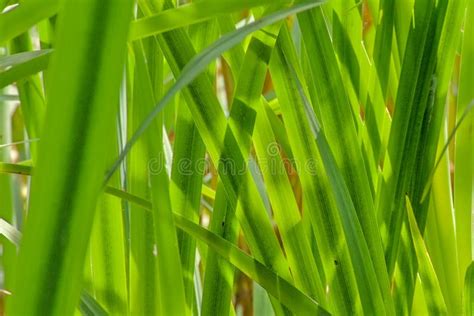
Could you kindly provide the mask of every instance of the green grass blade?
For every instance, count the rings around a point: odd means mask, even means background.
[[[474,200],[473,194],[474,186],[474,145],[473,138],[474,114],[471,112],[465,119],[464,125],[459,128],[456,134],[455,163],[456,167],[454,175],[454,206],[456,213],[456,233],[458,246],[460,274],[463,274],[471,263],[473,254],[473,245],[472,238],[473,234],[471,225]],[[464,113],[474,102],[474,95],[470,83],[474,75],[474,41],[472,38],[474,35],[474,5],[468,0],[463,40],[458,99],[456,115],[458,122]]]
[[[158,256],[157,261],[157,278],[159,287],[158,291],[159,299],[159,308],[158,312],[167,315],[187,315],[191,313],[191,308],[182,303],[185,299],[184,287],[181,268],[181,263],[179,253],[178,241],[175,228],[173,223],[171,202],[169,192],[169,180],[165,165],[165,158],[163,142],[156,142],[155,137],[159,140],[163,140],[163,118],[161,114],[157,120],[153,122],[153,128],[149,130],[145,136],[147,144],[147,152],[161,168],[154,169],[150,168],[148,173],[153,209],[153,220],[155,228],[155,239]],[[136,87],[135,93],[142,96],[142,102],[136,105],[148,108],[154,103],[154,96],[152,84],[143,54],[143,49],[140,49],[139,43],[135,44],[136,64],[136,68],[137,74],[142,83]]]
[[[4,236],[7,240],[15,246],[18,247],[20,244],[21,237],[21,233],[13,226],[2,218],[0,218],[0,234]]]
[[[179,238],[172,219],[172,209],[175,207],[183,207],[182,205],[174,206],[172,202],[169,186],[169,178],[171,166],[171,161],[170,153],[164,153],[167,151],[165,141],[169,138],[165,134],[165,113],[162,113],[161,117],[158,118],[155,130],[160,129],[161,133],[154,132],[148,135],[150,152],[153,157],[163,157],[163,165],[166,164],[166,168],[157,174],[154,172],[149,172],[152,195],[154,199],[154,206],[158,206],[160,215],[154,215],[154,219],[157,236],[157,246],[159,252],[160,246],[159,240],[162,238],[161,245],[161,249],[166,249],[166,261],[159,257],[158,262],[160,286],[160,295],[161,312],[167,314],[192,314],[194,305],[190,304],[184,306],[183,302],[189,302],[194,299],[194,281],[184,281],[182,270],[183,262],[180,257],[181,254],[193,268],[195,263],[194,259],[195,249],[194,245],[185,245]],[[163,55],[160,50],[159,61],[155,59],[153,62],[156,70],[151,70],[152,81],[155,88],[155,98],[148,106],[152,106],[157,98],[162,96],[163,86],[161,83],[163,80],[162,68],[163,62]],[[200,191],[201,187],[199,174],[197,174],[197,193],[194,193],[196,197],[200,195]],[[155,146],[155,135],[158,135],[158,139],[164,139],[160,146]],[[169,286],[173,286],[177,289],[171,293],[166,293]],[[175,298],[174,302],[165,302],[168,298],[168,294]],[[153,41],[155,49],[159,50],[157,41]],[[160,230],[169,234],[160,237]],[[163,219],[167,220],[166,226],[160,223]],[[156,181],[153,187],[153,179],[156,175]],[[154,196],[154,190],[161,192]],[[191,258],[189,258],[189,252],[193,252]],[[189,292],[186,294],[186,285]],[[157,52],[151,51],[155,56]],[[193,278],[194,273],[189,276]],[[173,304],[178,306],[170,306]]]
[[[287,258],[295,280],[295,284],[310,296],[318,300],[321,304],[325,305],[326,297],[325,288],[319,276],[316,265],[311,256],[312,252],[308,238],[304,234],[301,217],[288,176],[274,136],[263,105],[258,108],[254,142],[255,148],[272,206],[273,214],[281,235]]]
[[[406,204],[411,237],[415,250],[418,263],[420,277],[422,286],[423,286],[424,296],[427,303],[428,311],[433,315],[447,315],[447,309],[437,276],[432,264],[422,236],[417,224],[409,198],[406,196]]]
[[[176,131],[173,149],[173,163],[171,177],[171,199],[173,208],[175,212],[191,220],[196,223],[199,223],[199,215],[200,211],[202,182],[204,170],[197,166],[205,160],[205,146],[194,123],[193,118],[183,99],[179,106],[177,115],[175,131]],[[186,296],[186,303],[191,310],[196,304],[194,282],[196,246],[195,240],[188,235],[181,231],[178,231],[178,239],[180,250]],[[209,21],[192,26],[189,31],[190,36],[193,40],[194,46],[198,51],[210,44],[217,36],[217,27],[215,21]],[[189,99],[185,102],[195,102]],[[206,266],[206,273],[208,268],[209,263]],[[225,297],[224,293],[219,294]]]
[[[231,243],[225,240],[221,237],[203,228],[178,214],[174,214],[174,220],[177,226],[192,236],[204,242],[214,249],[220,256],[229,261],[244,273],[248,275],[268,291],[271,295],[280,300],[297,314],[308,315],[321,314],[330,314],[320,306],[318,303],[286,281],[285,278],[277,274],[255,259],[247,255]],[[151,212],[152,205],[149,201],[121,190],[113,189],[112,191],[114,195],[141,206]]]
[[[263,0],[228,0],[224,2],[219,0],[203,0],[190,3],[179,7],[166,10],[133,22],[131,26],[130,39],[135,40],[183,27],[210,19],[219,15],[228,14],[245,10],[256,6],[260,6],[270,4],[281,4],[290,3],[290,0],[279,0],[275,1]]]
[[[206,269],[204,275],[202,303],[202,315],[213,315],[217,312],[224,314],[228,314],[231,308],[232,310],[231,301],[234,279],[234,267],[223,260],[213,251],[208,251],[206,259]],[[210,231],[233,244],[237,242],[239,231],[239,224],[235,216],[235,208],[227,199],[224,183],[218,182],[216,198],[213,207],[213,212],[209,227]],[[217,294],[221,299],[215,300]]]
[[[464,291],[463,295],[464,307],[464,315],[472,315],[474,312],[474,263],[471,262],[471,263],[467,269],[466,272],[464,283]]]
[[[171,202],[169,196],[169,180],[165,168],[156,174],[153,172],[149,172],[151,194],[153,206],[153,214],[155,229],[155,235],[158,258],[158,271],[160,312],[164,315],[191,315],[190,307],[185,305],[185,296],[181,265],[179,253],[178,241],[172,215],[172,211]],[[149,152],[155,157],[163,157],[163,147],[161,141],[157,146],[152,135],[149,140],[149,146],[159,147]],[[162,139],[162,133],[156,133],[158,139]],[[159,124],[156,130],[160,130],[162,124]],[[162,123],[162,120],[157,121]]]
[[[0,45],[11,39],[25,32],[37,23],[57,13],[59,6],[59,0],[49,0],[45,1],[39,0],[31,0],[27,1],[23,1],[15,8],[7,12],[0,14],[0,38]]]
[[[31,175],[33,171],[33,166],[31,166],[31,161],[24,161],[26,162],[14,164],[10,163],[0,163],[0,173],[20,174],[25,175]],[[207,186],[203,184],[202,189],[203,195],[211,199],[215,199],[216,192]],[[105,189],[105,193],[115,193],[117,189],[111,186],[107,186]],[[135,204],[140,205],[137,201]],[[142,207],[146,207],[146,205],[142,205]],[[148,194],[142,194],[145,196]]]
[[[132,204],[129,208],[130,253],[129,266],[129,287],[130,297],[129,305],[131,314],[158,314],[158,282],[156,274],[156,258],[154,254],[155,239],[154,234],[153,218],[151,213],[143,213],[140,208]],[[148,183],[148,170],[151,158],[147,148],[146,139],[142,138],[131,151],[128,159],[127,180],[127,190],[136,195],[149,197],[150,193]],[[145,116],[149,105],[142,100],[144,95],[140,90],[143,86],[142,81],[142,76],[146,76],[145,69],[135,68],[135,60],[143,57],[143,52],[139,49],[137,53],[133,55],[134,60],[129,62],[129,75],[131,82],[130,93],[133,94],[132,99],[128,105],[127,131],[134,130]]]
[[[79,305],[79,309],[82,315],[87,316],[105,316],[109,315],[103,307],[96,301],[94,299],[90,294],[86,292],[82,292],[80,304]]]
[[[228,314],[233,315],[234,311],[231,303],[231,299],[234,282],[234,267],[226,261],[221,259],[214,251],[208,251],[204,261],[206,262],[203,280],[203,287],[201,307],[201,315],[224,315]],[[235,244],[237,240],[240,227],[235,216],[235,209],[228,200],[223,183],[218,180],[215,202],[213,206],[211,219],[209,225],[209,229],[230,242]],[[203,49],[203,40],[197,42],[196,36],[194,36],[193,45],[197,51]],[[204,31],[200,29],[204,26],[200,26],[197,31],[193,28],[191,29],[190,36],[196,35],[204,35]],[[216,26],[213,20],[205,23],[209,29],[214,30]],[[199,132],[192,120],[193,130],[197,133]],[[191,119],[193,119],[188,109],[186,109]],[[179,231],[189,238],[190,236],[181,231]],[[217,301],[215,297],[221,297]],[[201,143],[202,139],[198,136]],[[214,72],[212,78],[215,78]],[[189,100],[186,102],[195,102]]]
[[[229,125],[233,130],[237,141],[242,149],[244,158],[249,155],[253,126],[255,118],[255,109],[263,88],[269,55],[274,44],[274,39],[258,36],[262,34],[255,34],[252,38],[241,65],[232,65],[235,67],[245,69],[245,71],[241,71],[238,77],[229,120]],[[232,293],[233,267],[229,266],[213,252],[208,252],[203,298],[203,315],[213,315],[226,313]],[[238,223],[235,217],[235,207],[231,201],[227,201],[225,187],[221,181],[218,185],[216,203],[210,225],[211,230],[232,243],[236,242],[238,235]],[[225,297],[222,302],[214,300],[216,295],[221,295]],[[240,54],[237,46],[234,54]],[[274,31],[278,26],[268,27]],[[242,60],[239,56],[236,60]],[[244,202],[245,197],[241,197]]]
[[[47,68],[49,64],[50,56],[53,50],[49,50],[30,51],[2,57],[0,61],[0,88],[2,88],[20,80],[26,77],[37,73]]]
[[[375,29],[376,31],[373,52],[373,64],[370,69],[369,80],[369,95],[367,99],[365,118],[367,128],[372,146],[375,163],[378,165],[386,146],[386,139],[383,138],[383,132],[389,124],[386,113],[386,109],[387,101],[392,99],[388,92],[389,87],[388,83],[390,75],[390,66],[392,46],[394,16],[396,13],[394,9],[396,2],[388,0],[382,0],[380,6],[380,12],[381,20],[374,22],[377,24]]]
[[[329,313],[325,310],[315,301],[298,290],[283,278],[255,259],[247,255],[235,246],[209,231],[194,223],[178,215],[175,215],[175,221],[178,227],[194,237],[204,241],[223,257],[228,260],[240,270],[248,275],[266,289],[267,291],[297,314],[306,315],[328,315]]]
[[[237,82],[240,71],[241,66],[243,63],[244,55],[245,55],[243,47],[241,45],[237,45],[226,52],[222,56],[229,66],[232,73],[234,83]],[[236,30],[235,22],[231,15],[226,16],[220,16],[217,18],[221,34],[224,34],[232,32]]]
[[[174,144],[173,161],[170,192],[173,209],[179,214],[195,222],[199,222],[199,210],[201,202],[202,174],[202,170],[198,170],[194,167],[205,158],[205,147],[193,122],[191,114],[185,104],[180,104],[178,111],[176,130],[176,136]],[[195,304],[194,301],[194,278],[195,256],[196,250],[195,241],[178,230],[178,239],[180,250],[181,260],[183,267],[183,275],[185,284],[186,298],[187,305],[192,308]],[[185,165],[181,162],[186,161]]]
[[[83,266],[96,203],[101,190],[101,178],[106,166],[107,140],[113,133],[119,85],[129,21],[131,17],[132,1],[122,1],[108,7],[106,2],[82,1],[78,3],[65,2],[61,12],[56,42],[57,46],[51,71],[48,106],[36,173],[33,180],[29,212],[18,261],[18,268],[21,273],[17,273],[12,299],[6,309],[12,314],[38,314],[63,315],[73,313],[81,291]],[[75,39],[74,45],[69,41]],[[110,51],[117,52],[111,56]]]
[[[184,67],[185,62],[187,65],[182,71],[175,86],[168,92],[149,117],[148,121],[153,120],[153,115],[160,111],[173,94],[190,82],[216,57],[224,50],[235,45],[246,35],[259,28],[277,21],[294,12],[306,9],[319,3],[304,4],[281,11],[260,20],[224,37],[191,61],[187,62],[193,56],[186,53],[189,57],[179,55],[185,53],[183,45],[175,46],[180,41],[185,41],[185,38],[177,33],[167,34],[167,43],[162,43],[162,48],[171,45],[173,51],[167,53],[168,62],[175,68]],[[225,123],[219,106],[212,99],[208,102],[202,102],[202,95],[197,99],[202,109],[191,107],[192,112],[201,135],[205,141],[208,149],[214,162],[218,162],[221,150],[221,144]],[[280,270],[285,265],[280,256],[281,252],[275,249],[276,244],[273,236],[270,244],[262,244],[261,240],[268,240],[274,233],[264,234],[263,231],[270,231],[266,223],[261,212],[258,220],[250,221],[239,213],[247,226],[246,239],[251,237],[250,232],[262,237],[252,237],[249,242],[254,246],[252,250],[258,254],[265,253],[267,262],[274,264]],[[229,176],[227,171],[220,171],[225,173],[226,185],[226,191],[235,206],[237,202],[235,185],[241,185]],[[124,156],[130,147],[147,126],[148,122],[146,121],[131,140],[118,161]],[[255,186],[248,175],[244,175],[244,181],[249,184],[241,187],[250,187],[246,192],[250,196],[254,196]],[[243,163],[241,154],[230,152],[225,155],[237,162]],[[261,202],[247,199],[247,203],[252,202],[246,209],[250,210],[261,206],[251,206],[252,203]],[[232,132],[229,136],[230,146],[234,146]],[[211,90],[206,83],[201,89],[205,89],[206,93]],[[252,218],[258,215],[250,211],[246,215]],[[212,104],[215,108],[208,108]],[[260,239],[260,244],[256,242]],[[195,88],[200,86],[196,84]]]
[[[0,162],[0,173],[20,174],[21,175],[31,175],[32,169],[32,167],[28,165],[10,163],[6,163]]]
[[[90,280],[95,299],[111,314],[119,315],[127,314],[128,310],[128,292],[126,275],[125,239],[123,217],[121,200],[104,193],[99,198],[89,245],[89,260],[91,275]],[[111,181],[114,186],[119,187],[121,182],[117,174]],[[109,155],[109,160],[113,159],[118,149],[116,144]]]
[[[363,44],[363,25],[361,13],[354,4],[354,2],[337,0],[327,4],[327,15],[332,17],[332,29],[333,49],[339,58],[341,77],[345,84],[345,88],[348,97],[355,113],[360,111],[359,104],[365,104],[365,100],[367,92],[367,84],[366,75],[369,71],[370,62],[365,48]],[[359,125],[359,120],[355,123]]]
[[[272,316],[274,315],[271,303],[266,293],[265,289],[262,288],[258,283],[254,282],[253,285],[253,308],[255,315],[268,316]]]
[[[386,97],[387,93],[391,52],[392,39],[393,35],[394,13],[395,1],[385,0],[381,0],[380,9],[381,18],[378,23],[376,31],[374,47],[373,58],[381,88],[383,96]]]
[[[451,194],[452,182],[450,177],[448,153],[446,152],[441,156],[442,158],[432,180],[431,197],[431,203],[424,235],[426,244],[442,290],[448,310],[448,314],[462,314],[462,280],[460,276],[457,245],[456,242],[456,232],[455,228],[456,224],[454,215],[453,198]],[[447,131],[445,130],[440,140],[439,148],[445,142]]]
[[[52,53],[52,49],[42,49],[44,50],[27,51],[0,57],[0,68],[3,72],[7,68],[12,68],[31,61],[35,59],[45,55],[49,55]]]
[[[432,183],[433,178],[436,172],[438,167],[442,161],[448,149],[455,137],[456,133],[461,126],[465,119],[469,117],[470,112],[474,107],[474,99],[469,105],[467,105],[463,112],[458,119],[450,134],[442,148],[434,165],[427,182],[423,190],[423,194],[421,196],[421,203],[427,196],[430,191]]]
[[[393,46],[392,54],[396,60],[397,65],[402,59],[403,61],[409,31],[410,29],[410,25],[414,18],[414,0],[400,0],[395,3],[395,10],[394,23],[396,45],[397,50],[395,51],[395,47]]]

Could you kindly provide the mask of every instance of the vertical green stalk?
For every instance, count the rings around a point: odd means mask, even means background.
[[[197,223],[199,222],[199,214],[201,202],[201,193],[202,181],[205,157],[205,146],[194,123],[192,116],[183,98],[178,109],[176,123],[176,136],[173,148],[173,163],[172,167],[170,192],[172,205],[175,212]],[[186,303],[191,310],[195,307],[194,279],[196,244],[194,239],[180,230],[178,232],[178,239],[182,264],[186,296]],[[201,23],[191,27],[190,31],[194,46],[197,50],[201,50],[211,43],[218,35],[215,21],[210,21]]]
[[[91,283],[95,298],[111,315],[123,315],[127,314],[128,308],[128,296],[126,276],[125,257],[125,243],[124,226],[122,212],[122,204],[120,200],[110,195],[103,193],[99,198],[89,245],[90,249],[90,257]],[[109,156],[109,163],[116,157],[118,151],[117,148],[118,142],[114,142],[114,138],[112,138],[112,146]],[[116,187],[120,187],[120,183],[119,174],[117,173],[109,180],[109,185]]]
[[[143,212],[143,208],[130,204],[130,245],[131,249],[130,262],[130,314],[145,314],[156,315],[160,313],[160,303],[159,282],[157,266],[157,253],[153,215],[148,212]],[[133,48],[134,60],[131,67],[133,75],[133,103],[129,107],[128,132],[133,133],[144,119],[154,100],[155,87],[154,82],[150,82],[152,73],[156,70],[157,87],[162,87],[163,57],[161,51],[153,48],[154,44],[148,45],[149,53],[153,51],[155,60],[147,60],[143,45],[134,43]],[[149,185],[148,173],[156,168],[162,168],[158,161],[161,157],[153,157],[149,151],[147,138],[142,137],[132,149],[129,156],[128,184],[130,192],[142,196],[150,197],[151,193]],[[161,1],[147,1],[159,8]],[[148,62],[150,63],[149,68],[144,65]],[[162,140],[157,138],[158,143]]]
[[[174,224],[169,189],[169,179],[165,165],[165,155],[163,145],[163,113],[161,113],[144,136],[147,144],[147,151],[158,167],[154,169],[148,168],[148,175],[152,204],[152,208],[156,247],[157,265],[157,277],[159,289],[159,306],[158,313],[164,315],[190,315],[192,311],[191,307],[184,304],[185,296],[178,242],[176,231]],[[134,45],[136,57],[136,68],[137,74],[141,79],[141,83],[134,92],[141,96],[142,100],[141,107],[151,107],[154,103],[154,94],[148,70],[146,66],[143,49],[137,41]]]
[[[92,227],[97,200],[102,190],[104,176],[108,167],[106,158],[112,148],[109,139],[113,138],[120,82],[128,28],[132,11],[132,1],[102,1],[85,0],[78,2],[65,1],[59,13],[60,18],[55,53],[51,62],[51,81],[48,87],[48,105],[35,174],[32,180],[30,206],[19,255],[16,277],[11,303],[6,309],[12,315],[71,315],[77,304],[82,287],[83,264]]]
[[[308,237],[304,235],[303,223],[301,219],[301,215],[285,169],[285,161],[281,158],[274,135],[263,104],[259,108],[257,113],[256,128],[254,138],[254,142],[257,155],[272,205],[273,214],[281,235],[283,244],[296,286],[300,288],[311,297],[317,300],[322,306],[326,306],[326,299],[325,286],[321,280],[313,256]]]
[[[394,11],[395,1],[387,0],[381,0],[381,21],[375,21],[376,25],[376,30],[373,54],[373,64],[370,69],[369,78],[369,96],[367,97],[366,112],[366,123],[372,145],[375,162],[378,165],[386,146],[385,140],[383,138],[383,131],[389,123],[386,113],[386,102],[388,99],[388,83],[390,71],[390,65],[392,46]]]
[[[130,297],[130,314],[148,314],[153,315],[158,314],[158,282],[156,268],[155,243],[153,219],[152,214],[133,204],[129,204],[130,233],[130,283],[129,287]],[[132,149],[128,158],[128,191],[136,195],[146,197],[150,196],[148,181],[148,168],[154,168],[154,162],[148,151],[147,139],[141,138]],[[149,104],[143,100],[143,78],[149,75],[143,70],[144,58],[141,46],[133,46],[133,55],[136,60],[130,61],[130,75],[133,81],[132,100],[128,107],[128,132],[134,131],[146,115]]]
[[[456,241],[456,232],[455,227],[456,223],[454,214],[453,199],[451,193],[452,183],[450,177],[448,153],[445,151],[441,162],[437,169],[433,178],[430,209],[428,214],[424,237],[432,261],[441,286],[448,310],[448,314],[455,315],[462,313],[462,278],[459,270],[458,251]],[[446,143],[447,137],[446,124],[439,142],[439,149]]]
[[[455,166],[456,166],[454,178],[454,206],[456,213],[456,231],[460,273],[463,274],[471,263],[474,255],[472,237],[472,214],[474,206],[474,199],[473,195],[474,185],[474,115],[472,111],[458,130],[456,136]],[[472,1],[468,1],[467,15],[464,24],[464,32],[460,73],[460,82],[456,115],[457,119],[461,117],[469,106],[473,107],[474,99],[474,94],[472,88],[472,81],[474,77],[474,6]]]

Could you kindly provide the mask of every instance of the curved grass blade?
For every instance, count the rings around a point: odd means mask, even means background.
[[[36,24],[42,20],[52,16],[58,12],[60,0],[30,0],[28,1],[23,1],[15,8],[7,12],[0,14],[0,38],[0,45],[11,39],[27,31]]]
[[[287,174],[284,166],[285,162],[281,157],[279,151],[275,147],[277,144],[263,104],[259,108],[257,114],[256,129],[254,137],[254,144],[266,185],[266,188],[271,201],[274,217],[279,229],[289,264],[295,280],[295,284],[310,296],[318,300],[321,304],[325,304],[326,298],[325,288],[320,278],[320,274],[313,260],[307,260],[308,256],[312,257],[312,252],[309,241],[302,226],[302,222],[297,203]]]
[[[267,0],[228,0],[224,1],[218,0],[200,0],[176,8],[165,10],[150,16],[132,22],[129,39],[136,40],[186,26],[211,19],[217,16],[249,9],[253,7],[271,4],[290,4],[291,0],[276,0],[271,1]]]
[[[21,238],[21,232],[20,232],[12,225],[6,221],[2,218],[0,218],[0,234],[2,235],[17,247],[19,247]]]
[[[151,123],[156,115],[170,102],[174,95],[190,83],[207,68],[207,66],[224,52],[236,45],[248,35],[264,27],[279,21],[293,14],[307,10],[322,4],[324,0],[312,0],[303,2],[292,7],[282,10],[247,25],[235,31],[220,38],[220,39],[197,55],[193,57],[181,71],[181,75],[177,79],[175,83],[167,92],[154,108],[129,140],[117,159],[106,175],[104,182],[106,184],[108,180],[117,169],[134,144]]]
[[[53,51],[52,49],[46,49],[44,50],[18,53],[13,55],[5,56],[0,59],[0,88],[7,86],[19,80],[42,71],[48,67],[50,58]]]
[[[83,316],[105,316],[109,315],[101,305],[88,293],[84,291],[83,291],[81,295],[81,301],[80,299],[79,309]]]
[[[423,191],[421,198],[422,203],[428,195],[430,191],[433,179],[434,176],[438,167],[442,161],[444,156],[456,134],[462,123],[470,113],[470,112],[474,107],[474,100],[472,100],[470,104],[466,106],[461,116],[458,120],[455,126],[454,126],[443,147],[439,153],[433,168],[428,179]],[[472,122],[471,123],[472,126]]]
[[[35,59],[42,56],[51,54],[53,50],[51,49],[45,49],[41,50],[21,52],[14,54],[0,57],[0,70],[4,71],[8,68],[14,67],[25,63]]]
[[[235,131],[232,124],[228,124],[222,109],[215,94],[208,76],[204,74],[197,78],[183,92],[184,97],[193,101],[187,104],[193,116],[196,125],[222,181],[229,204],[236,212],[247,242],[253,255],[272,267],[283,276],[291,279],[287,263],[274,232],[262,199],[259,199],[259,192],[253,177],[248,171],[246,154],[249,150],[243,143],[238,141],[242,131],[248,132],[252,130],[254,113],[250,112],[248,119],[243,121],[243,129]],[[173,72],[176,77],[196,53],[184,30],[175,30],[157,37]],[[277,313],[285,308],[275,299],[274,304]],[[226,216],[225,221],[233,220]]]
[[[238,69],[246,69],[239,73],[232,103],[228,126],[232,129],[237,141],[242,149],[244,158],[249,155],[253,127],[255,120],[255,109],[258,105],[259,98],[264,85],[268,59],[275,42],[273,36],[266,36],[265,33],[271,34],[276,32],[279,28],[279,24],[269,27],[264,32],[255,34],[251,39],[246,54],[241,59],[240,52],[243,56],[243,50],[239,50],[240,46],[234,47],[234,61],[243,60],[242,65],[233,65]],[[223,314],[227,312],[232,294],[233,267],[227,264],[214,252],[208,253],[203,296],[203,315],[210,315]],[[238,239],[238,222],[234,215],[235,209],[231,201],[227,200],[224,183],[218,182],[218,193],[210,226],[210,230],[234,244]],[[224,298],[221,302],[214,299],[217,294]],[[242,202],[249,196],[239,196]],[[272,6],[269,10],[275,9]]]
[[[79,2],[64,2],[60,14],[57,29],[56,50],[52,63],[48,97],[48,106],[36,172],[31,188],[30,207],[18,260],[18,271],[12,297],[6,310],[11,314],[35,314],[68,315],[73,313],[81,292],[83,267],[97,199],[101,191],[101,178],[106,168],[106,154],[109,150],[108,141],[113,134],[123,60],[125,53],[127,32],[132,10],[132,1],[92,1],[84,0]],[[71,38],[76,39],[71,46]]]
[[[199,91],[199,95],[192,95],[201,108],[192,107],[192,112],[202,136],[205,140],[208,149],[214,162],[217,163],[222,152],[225,159],[230,159],[234,162],[244,163],[243,158],[238,152],[233,151],[232,147],[236,145],[231,132],[226,137],[229,144],[228,152],[223,153],[221,147],[222,136],[225,129],[225,122],[222,115],[220,107],[210,96],[206,102],[202,101],[204,95],[210,94],[211,89],[209,84],[204,84],[201,79],[192,87],[191,91],[195,93]],[[247,239],[252,247],[252,251],[257,256],[265,253],[266,261],[282,269],[284,265],[281,255],[281,251],[277,250],[277,244],[273,234],[267,223],[266,215],[256,203],[262,202],[254,199],[246,199],[245,214],[240,212],[240,218],[243,223],[244,229]],[[182,70],[181,69],[184,65],[193,55],[185,51],[182,43],[176,44],[179,42],[186,41],[186,35],[173,31],[172,34],[166,34],[167,43],[162,43],[162,47],[171,46],[170,51],[165,50],[165,54],[175,73],[181,72],[177,84],[192,63],[188,63],[186,67]],[[225,173],[223,176],[226,183],[226,191],[232,204],[237,204],[237,188],[241,180],[234,175],[229,175],[227,171],[218,171]],[[248,189],[244,192],[249,196],[255,196],[252,192],[256,191],[255,186],[248,175],[244,175],[244,181],[249,184],[241,186]],[[265,245],[262,249],[262,240],[266,240]],[[253,209],[258,207],[259,213],[255,212]],[[206,90],[202,92],[195,89],[201,89]],[[249,220],[249,218],[255,218],[258,220]],[[268,234],[263,234],[263,231],[268,231]],[[193,103],[187,102],[190,107]],[[209,108],[212,104],[213,108]],[[256,240],[260,240],[259,244]],[[261,236],[257,238],[254,236]]]
[[[300,291],[283,278],[255,259],[249,256],[232,244],[220,237],[179,215],[175,214],[175,222],[178,227],[194,237],[204,242],[216,252],[254,280],[267,290],[270,294],[288,307],[296,314],[305,315],[328,315],[330,314],[315,301]]]
[[[232,244],[222,238],[187,219],[178,214],[174,214],[174,220],[177,227],[183,230],[192,236],[206,243],[222,256],[226,260],[230,261],[233,265],[253,279],[268,291],[271,295],[280,300],[293,311],[298,314],[305,315],[315,315],[322,314],[329,315],[329,313],[325,310],[315,301],[303,293],[280,276],[255,259],[249,256]],[[152,205],[150,201],[131,194],[119,189],[112,189],[113,195],[138,204],[148,211],[151,211]]]

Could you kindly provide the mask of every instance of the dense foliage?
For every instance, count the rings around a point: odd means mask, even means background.
[[[467,0],[211,0],[180,1],[164,0],[0,0],[0,284],[0,314],[13,315],[356,315],[470,315],[474,313],[472,250],[474,198],[473,90],[474,68],[474,2]]]

